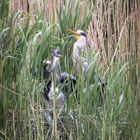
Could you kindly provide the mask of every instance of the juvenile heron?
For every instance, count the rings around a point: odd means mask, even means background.
[[[62,106],[66,100],[66,99],[71,92],[72,92],[73,86],[76,82],[76,78],[72,75],[67,73],[68,72],[61,72],[60,59],[61,56],[59,48],[57,48],[53,50],[52,55],[53,58],[51,63],[47,64],[45,64],[44,69],[44,74],[47,74],[43,76],[45,77],[43,78],[46,78],[51,77],[48,83],[47,84],[44,88],[44,92],[45,98],[49,101],[53,100],[54,95],[56,94],[56,99],[59,105]],[[49,65],[51,65],[51,68],[49,68]],[[48,80],[47,78],[46,80]]]

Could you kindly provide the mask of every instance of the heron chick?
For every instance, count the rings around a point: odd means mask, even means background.
[[[56,101],[58,106],[62,106],[65,103],[66,99],[68,96],[72,91],[73,86],[76,82],[76,78],[72,75],[67,73],[68,72],[61,72],[60,59],[61,56],[59,48],[57,48],[52,51],[52,56],[53,58],[51,64],[51,73],[50,71],[51,78],[51,82],[50,80],[44,88],[44,93],[45,97],[48,101],[52,101],[54,96],[55,94],[56,96]],[[44,69],[45,71],[47,70],[45,69]],[[70,87],[70,91],[69,89]]]

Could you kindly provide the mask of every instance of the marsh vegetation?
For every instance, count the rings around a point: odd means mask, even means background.
[[[140,0],[54,0],[50,1],[40,0],[35,1],[31,0],[20,1],[16,0],[1,0],[0,3],[0,139],[10,140],[23,139],[35,140],[51,139],[90,140],[94,139],[111,140],[140,140],[140,135],[140,60]],[[42,91],[44,85],[43,72],[43,63],[44,59],[51,59],[51,52],[53,48],[59,47],[62,55],[61,62],[61,67],[63,71],[74,74],[72,59],[72,47],[75,40],[71,36],[67,29],[72,29],[76,30],[80,29],[87,32],[90,51],[89,56],[92,65],[92,69],[108,84],[104,88],[105,99],[100,100],[101,94],[99,95],[97,91],[98,80],[96,78],[91,87],[90,81],[92,77],[92,73],[88,75],[86,81],[82,75],[77,77],[76,86],[66,102],[63,109],[54,112],[54,108],[51,108],[49,104],[43,96]]]

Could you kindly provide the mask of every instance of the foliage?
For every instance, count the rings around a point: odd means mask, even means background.
[[[35,15],[31,16],[33,11],[28,12],[20,10],[13,13],[8,8],[9,4],[7,0],[3,0],[0,4],[0,83],[0,138],[5,139],[49,139],[51,138],[60,139],[61,136],[64,139],[93,139],[139,139],[140,135],[139,102],[139,82],[140,74],[138,70],[139,66],[139,44],[138,40],[140,36],[139,18],[140,14],[140,4],[138,0],[132,1],[127,0],[113,1],[96,1],[84,0],[86,1],[72,0],[62,1],[59,5],[57,1],[53,1],[54,9],[50,12],[53,12],[51,21],[48,12],[46,15],[44,8],[36,10]],[[98,50],[98,54],[92,51],[89,54],[92,64],[91,66],[107,85],[104,87],[105,97],[102,93],[97,93],[98,79],[91,85],[90,80],[92,77],[92,72],[88,74],[86,81],[82,75],[78,77],[76,86],[73,93],[71,93],[63,109],[55,112],[54,121],[51,116],[54,112],[42,95],[42,89],[44,84],[43,75],[43,60],[51,57],[51,53],[52,48],[59,47],[63,56],[61,60],[62,70],[70,73],[74,73],[71,60],[71,47],[74,42],[67,31],[69,28],[86,30],[94,36],[91,40],[95,40]],[[94,46],[91,45],[91,50]]]

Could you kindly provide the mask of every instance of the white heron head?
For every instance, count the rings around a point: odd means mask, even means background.
[[[75,37],[76,38],[76,42],[74,44],[74,48],[79,49],[85,49],[87,45],[87,35],[84,31],[80,30],[74,31],[70,29],[67,30],[72,33]]]

